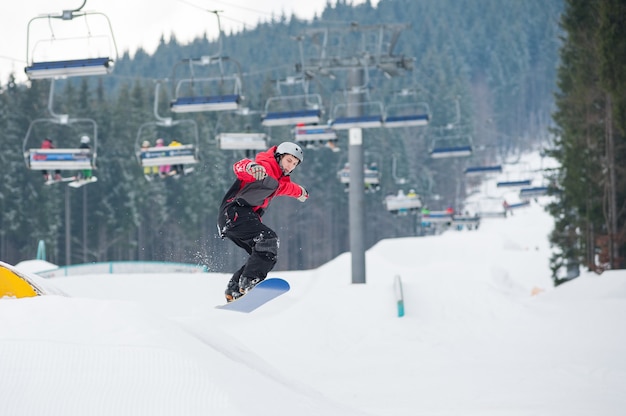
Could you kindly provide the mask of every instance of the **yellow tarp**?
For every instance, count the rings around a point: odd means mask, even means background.
[[[25,278],[15,273],[15,272],[0,265],[0,298],[6,297],[13,298],[33,297],[39,294],[37,289]]]

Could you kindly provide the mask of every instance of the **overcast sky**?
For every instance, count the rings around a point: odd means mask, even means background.
[[[206,32],[210,36],[214,35],[210,28],[215,26],[216,20],[211,10],[220,10],[222,27],[228,33],[232,30],[251,29],[260,21],[269,21],[274,16],[294,14],[300,18],[311,19],[316,13],[320,14],[327,3],[335,4],[336,0],[310,0],[304,1],[282,0],[134,0],[130,1],[114,0],[88,0],[82,11],[95,11],[105,14],[109,19],[113,27],[114,35],[120,55],[127,50],[133,53],[139,46],[151,53],[158,44],[161,34],[168,38],[173,32],[179,41],[184,43]],[[83,0],[33,0],[23,1],[9,0],[13,4],[0,13],[0,33],[4,40],[0,45],[0,81],[4,84],[10,72],[15,72],[21,79],[25,79],[23,69],[26,65],[27,50],[26,45],[27,29],[29,20],[41,14],[60,14],[63,9],[70,10],[79,8]],[[365,0],[353,0],[353,4],[362,4]],[[372,0],[372,4],[377,4],[379,0]]]

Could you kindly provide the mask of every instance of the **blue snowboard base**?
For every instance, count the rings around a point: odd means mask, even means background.
[[[258,284],[245,295],[227,304],[215,306],[216,308],[230,310],[247,313],[251,312],[271,300],[289,291],[290,287],[288,282],[279,278],[267,278]]]

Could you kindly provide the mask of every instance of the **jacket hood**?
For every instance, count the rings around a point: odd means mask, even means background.
[[[282,176],[283,172],[278,162],[275,157],[277,146],[273,146],[266,151],[258,153],[255,158],[255,162],[263,164],[266,168],[269,166],[272,171],[271,176],[278,178]]]

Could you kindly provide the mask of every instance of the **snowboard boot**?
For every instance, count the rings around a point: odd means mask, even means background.
[[[254,288],[257,284],[261,282],[262,279],[257,277],[255,278],[250,278],[242,276],[239,280],[239,290],[242,294],[246,294],[247,293]]]
[[[228,284],[227,288],[225,292],[226,301],[229,303],[238,298],[242,296],[242,294],[239,289],[238,282],[235,282],[231,279]]]
[[[243,296],[243,294],[239,292],[233,292],[235,291],[227,293],[226,292],[225,296],[227,303],[229,303],[233,301],[242,296]]]

